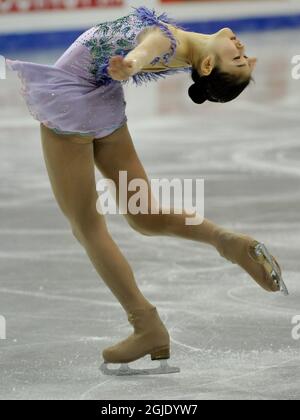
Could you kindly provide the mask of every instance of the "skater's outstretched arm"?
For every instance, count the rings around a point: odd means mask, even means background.
[[[132,50],[125,58],[121,56],[115,56],[110,59],[110,65],[108,69],[109,75],[115,80],[121,81],[122,80],[126,80],[131,76],[139,72],[144,66],[149,64],[157,57],[168,52],[171,46],[171,41],[157,28],[144,32],[137,47]]]

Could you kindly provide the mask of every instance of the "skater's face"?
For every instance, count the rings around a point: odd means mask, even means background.
[[[250,78],[256,64],[257,59],[253,57],[251,58],[246,55],[245,51],[245,47],[241,41],[237,37],[235,33],[229,28],[224,28],[211,37],[210,44],[211,53],[218,58],[218,66],[219,70],[236,76],[240,79],[245,79]]]

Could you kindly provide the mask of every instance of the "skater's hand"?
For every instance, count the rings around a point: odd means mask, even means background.
[[[128,80],[130,76],[131,76],[137,73],[140,69],[138,65],[137,60],[133,59],[127,59],[121,56],[115,56],[111,58],[109,62],[108,73],[112,79],[119,81]]]

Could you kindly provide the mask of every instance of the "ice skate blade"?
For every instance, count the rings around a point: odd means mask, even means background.
[[[181,368],[173,367],[169,366],[167,360],[160,360],[160,366],[155,368],[141,369],[134,369],[130,368],[128,364],[122,363],[119,369],[109,369],[107,365],[110,363],[104,362],[100,367],[101,372],[106,375],[117,376],[143,375],[162,374],[179,373]]]
[[[266,247],[262,242],[255,247],[255,253],[258,258],[259,258],[263,257],[269,264],[272,268],[272,272],[271,274],[274,281],[280,288],[280,291],[286,296],[290,295],[289,294],[287,287],[284,282],[281,275],[280,271],[279,271],[277,266],[274,262],[271,256]]]

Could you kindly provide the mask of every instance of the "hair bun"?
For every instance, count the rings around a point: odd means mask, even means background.
[[[188,93],[193,102],[197,104],[203,104],[208,99],[205,91],[200,86],[199,88],[199,84],[195,83],[192,85],[191,85],[188,91]]]
[[[196,68],[192,68],[192,79],[194,83],[189,89],[188,93],[192,101],[197,104],[202,104],[206,101],[221,103],[227,103],[237,98],[245,89],[250,83],[253,77],[249,77],[242,81],[234,74],[223,72],[218,68],[216,66],[208,76],[203,76],[199,74]]]

